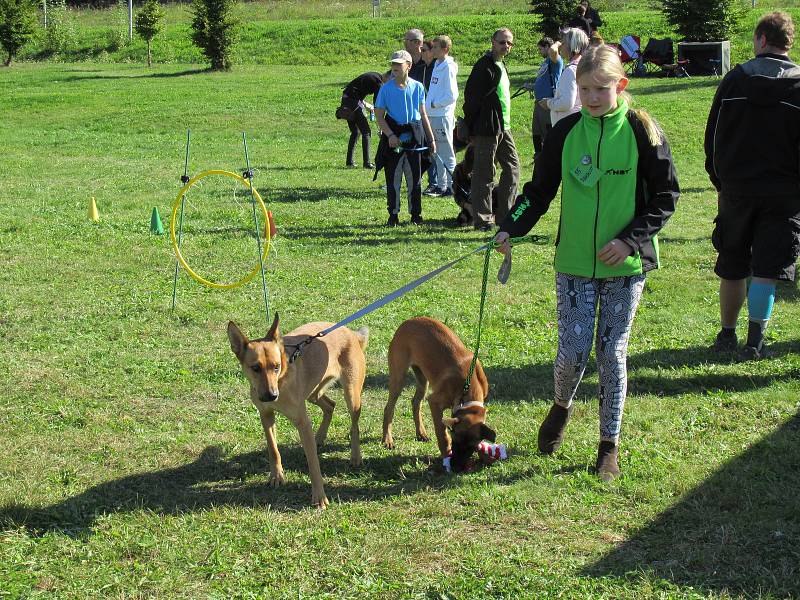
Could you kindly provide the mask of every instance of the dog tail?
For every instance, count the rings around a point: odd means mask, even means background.
[[[362,350],[364,350],[367,348],[369,339],[369,328],[365,326],[356,331],[355,333],[357,337]]]

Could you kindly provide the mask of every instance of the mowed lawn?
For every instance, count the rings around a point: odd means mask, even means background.
[[[703,169],[702,136],[717,78],[632,80],[633,95],[661,122],[673,147],[683,192],[677,212],[661,235],[663,268],[650,275],[630,344],[629,384],[621,451],[622,478],[607,486],[590,473],[598,443],[597,370],[588,370],[564,446],[553,458],[536,452],[536,431],[550,404],[556,339],[553,252],[559,202],[535,230],[540,240],[516,247],[511,281],[503,288],[494,278],[500,257],[492,257],[481,354],[491,385],[488,422],[510,448],[510,460],[465,476],[438,474],[435,444],[415,442],[407,389],[397,409],[393,452],[380,444],[382,411],[387,397],[386,349],[396,327],[406,318],[426,314],[446,322],[471,347],[475,342],[482,262],[477,255],[353,325],[371,327],[361,432],[364,467],[349,468],[348,420],[340,390],[331,393],[339,405],[320,461],[331,506],[323,513],[310,508],[310,484],[298,434],[279,416],[278,435],[289,485],[271,489],[262,429],[224,332],[230,318],[254,335],[265,333],[267,318],[259,279],[230,292],[204,288],[180,273],[175,312],[170,309],[175,259],[168,237],[149,234],[150,211],[156,206],[167,224],[183,171],[186,131],[191,128],[190,176],[207,169],[244,170],[243,131],[258,186],[280,228],[268,259],[269,301],[287,330],[309,320],[338,320],[413,279],[482,244],[484,236],[450,225],[458,210],[450,199],[424,200],[425,226],[385,229],[385,196],[367,171],[343,169],[347,127],[332,118],[344,83],[374,65],[335,67],[238,67],[228,74],[210,74],[192,66],[18,65],[0,72],[0,498],[0,597],[108,598],[605,598],[784,597],[800,595],[800,383],[800,295],[794,285],[782,285],[769,331],[775,358],[743,365],[708,354],[718,322],[711,230],[716,198]],[[250,268],[234,249],[247,235],[224,225],[203,230],[214,239],[207,260]],[[513,125],[526,176],[531,175],[530,98],[514,99]],[[86,217],[92,196],[100,211],[99,224]],[[512,72],[515,88],[531,73],[517,68]],[[201,189],[193,208],[200,214],[206,205]]]

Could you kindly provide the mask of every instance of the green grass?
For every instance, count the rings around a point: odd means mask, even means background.
[[[240,4],[238,10],[242,23],[241,36],[234,50],[234,64],[253,64],[326,66],[339,64],[345,56],[350,63],[369,64],[374,69],[382,69],[392,51],[400,48],[404,30],[417,26],[429,35],[448,34],[454,40],[453,55],[461,64],[472,64],[486,50],[491,33],[499,27],[508,26],[515,32],[516,44],[508,60],[510,64],[531,66],[540,60],[535,45],[541,37],[537,18],[523,11],[499,12],[500,3],[481,4],[474,14],[461,10],[453,14],[462,4],[446,0],[440,13],[431,9],[435,5],[409,2],[408,8],[384,18],[344,18],[329,11],[340,11],[350,17],[349,7],[361,6],[354,3],[328,4],[318,10],[315,18],[309,20],[307,13],[275,12],[273,4],[253,3]],[[146,45],[137,36],[132,43],[120,45],[120,40],[127,42],[127,20],[118,10],[80,10],[72,20],[72,34],[67,48],[55,55],[45,51],[44,38],[40,36],[21,50],[18,57],[22,60],[113,62],[146,62]],[[190,40],[190,5],[168,5],[165,31],[153,39],[153,61],[161,63],[203,63],[203,56]],[[641,36],[644,43],[652,37],[677,37],[665,21],[661,11],[639,9],[605,13],[602,33],[606,40],[614,42],[631,33]],[[764,3],[748,12],[741,31],[731,39],[733,63],[746,60],[752,52],[752,29],[760,16],[770,8],[796,6],[791,3]],[[800,9],[789,8],[796,20],[800,19]],[[301,8],[307,5],[286,3],[280,6]]]
[[[701,143],[705,117],[718,79],[633,79],[632,94],[662,123],[672,144],[684,194],[662,237],[663,269],[650,274],[630,345],[630,391],[623,428],[621,480],[604,486],[589,472],[597,447],[596,370],[589,368],[563,448],[551,459],[536,454],[536,430],[551,401],[556,331],[552,264],[557,205],[535,230],[545,241],[517,248],[510,284],[490,283],[481,355],[492,387],[488,422],[511,449],[511,459],[474,474],[449,478],[431,472],[435,445],[414,442],[407,390],[395,418],[396,451],[380,445],[381,414],[386,400],[386,348],[395,329],[406,318],[424,313],[447,323],[470,346],[475,338],[481,259],[472,258],[354,325],[371,327],[362,421],[363,469],[349,469],[346,412],[339,406],[321,460],[331,507],[322,514],[308,508],[311,488],[297,434],[280,416],[277,428],[289,485],[270,490],[262,431],[224,332],[230,318],[254,336],[267,328],[259,284],[225,292],[202,288],[181,273],[175,313],[170,310],[174,258],[167,238],[147,232],[153,205],[166,219],[180,184],[186,128],[192,128],[190,175],[211,168],[244,170],[241,131],[245,131],[256,181],[281,230],[268,261],[270,300],[287,329],[309,320],[336,320],[483,242],[481,235],[449,226],[457,211],[449,199],[425,199],[424,227],[386,230],[385,197],[365,171],[343,169],[346,128],[331,117],[342,87],[355,73],[349,61],[346,67],[240,66],[232,74],[199,73],[195,64],[169,66],[20,64],[1,73],[0,236],[0,597],[163,598],[609,598],[784,597],[800,595],[799,439],[800,309],[796,287],[782,285],[769,331],[776,358],[742,365],[718,360],[705,351],[717,328],[717,304],[710,234],[716,199],[703,170]],[[530,172],[530,99],[514,99],[514,130],[526,172]],[[220,227],[218,257],[230,253],[243,236]],[[94,225],[85,214],[91,196],[96,197],[102,221]],[[515,66],[514,85],[529,75],[529,68]]]

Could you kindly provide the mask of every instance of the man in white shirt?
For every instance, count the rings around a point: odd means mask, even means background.
[[[459,95],[457,81],[458,66],[449,54],[452,44],[451,39],[444,34],[433,38],[431,52],[435,60],[429,89],[426,98],[426,106],[438,153],[436,176],[434,192],[427,194],[433,196],[452,196],[452,174],[456,165],[455,152],[453,146],[453,134],[455,123],[455,106]]]

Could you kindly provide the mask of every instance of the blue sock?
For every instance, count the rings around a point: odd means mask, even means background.
[[[772,312],[774,303],[776,286],[775,283],[752,282],[748,291],[748,309],[749,319],[755,321],[768,321]]]
[[[758,348],[763,341],[763,334],[773,309],[776,285],[772,283],[752,282],[748,291],[748,311],[750,323],[748,334],[747,345]]]

